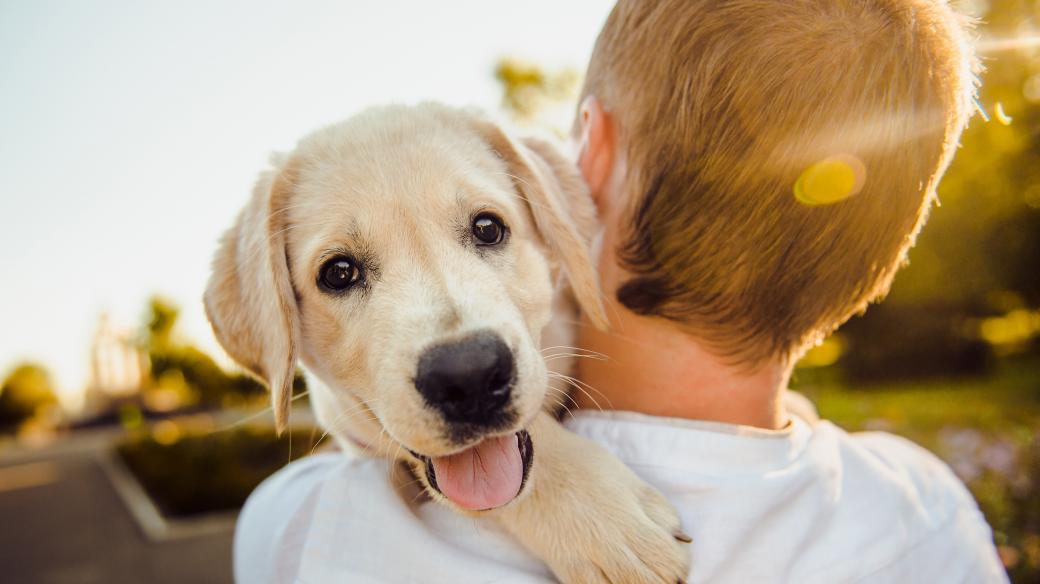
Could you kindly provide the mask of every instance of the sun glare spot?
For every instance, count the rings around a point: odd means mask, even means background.
[[[170,445],[178,441],[181,437],[181,431],[175,422],[168,420],[163,420],[156,423],[152,429],[152,436],[155,441],[162,445]]]
[[[1006,126],[1010,125],[1013,119],[1013,118],[1005,113],[1002,103],[998,102],[995,107],[995,111],[994,116],[997,121]]]
[[[862,189],[866,179],[866,167],[856,156],[844,154],[829,157],[815,163],[803,171],[796,181],[793,189],[796,200],[808,206],[818,206],[836,203],[855,195]]]

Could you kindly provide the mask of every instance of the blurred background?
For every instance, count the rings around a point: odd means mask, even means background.
[[[95,2],[0,1],[0,266],[0,521],[19,528],[0,530],[0,562],[11,582],[230,582],[230,536],[236,510],[256,483],[285,463],[313,451],[322,438],[308,412],[304,383],[298,382],[292,432],[276,439],[263,388],[237,371],[215,343],[202,311],[201,297],[215,243],[243,203],[271,151],[290,149],[299,136],[374,104],[431,100],[494,110],[519,124],[561,130],[568,127],[585,62],[612,2],[298,2]],[[955,4],[980,20],[979,43],[986,67],[976,116],[939,191],[941,200],[887,301],[848,323],[801,361],[793,384],[815,401],[822,415],[851,430],[883,430],[907,436],[935,452],[968,484],[990,522],[1005,565],[1016,582],[1040,582],[1040,0],[1036,0],[963,0]]]

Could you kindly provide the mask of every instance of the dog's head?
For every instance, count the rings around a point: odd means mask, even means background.
[[[233,358],[270,386],[277,427],[284,428],[297,358],[323,383],[311,390],[319,420],[334,435],[359,427],[372,440],[384,435],[425,464],[427,482],[465,509],[495,506],[515,497],[529,466],[531,446],[523,428],[542,408],[548,386],[546,367],[539,349],[541,331],[549,320],[556,277],[566,276],[582,309],[599,325],[605,321],[596,278],[587,251],[594,213],[577,172],[545,142],[513,140],[496,125],[474,113],[430,105],[373,109],[309,136],[259,180],[252,199],[223,240],[205,298],[207,312],[219,340]],[[480,485],[464,484],[474,465],[490,458],[507,468]]]

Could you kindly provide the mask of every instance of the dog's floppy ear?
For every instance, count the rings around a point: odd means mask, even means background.
[[[295,172],[289,162],[280,169],[263,173],[255,186],[251,200],[238,217],[235,224],[223,237],[213,262],[212,271],[204,296],[206,312],[218,340],[231,357],[270,388],[276,428],[279,434],[286,426],[297,359],[298,320],[296,303],[288,269],[283,222],[287,199],[292,191]]]
[[[596,328],[606,329],[608,325],[597,274],[590,256],[590,245],[596,226],[595,208],[577,168],[566,160],[551,143],[529,137],[520,142],[512,140],[496,123],[477,118],[474,123],[493,151],[506,162],[515,185],[526,201],[538,229],[551,252],[561,264],[581,308]]]

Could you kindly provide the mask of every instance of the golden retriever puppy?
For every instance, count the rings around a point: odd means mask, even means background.
[[[259,179],[252,198],[220,245],[204,301],[216,335],[231,357],[271,387],[276,425],[285,426],[294,372],[299,361],[310,373],[312,402],[320,424],[341,443],[361,444],[403,460],[432,496],[464,513],[492,515],[566,582],[678,582],[687,572],[687,554],[676,513],[661,496],[598,446],[565,430],[558,421],[564,389],[550,389],[550,379],[568,368],[570,359],[545,359],[542,350],[569,346],[578,306],[599,326],[606,321],[589,252],[595,211],[576,170],[547,142],[514,139],[476,112],[427,104],[375,108],[309,135]]]

